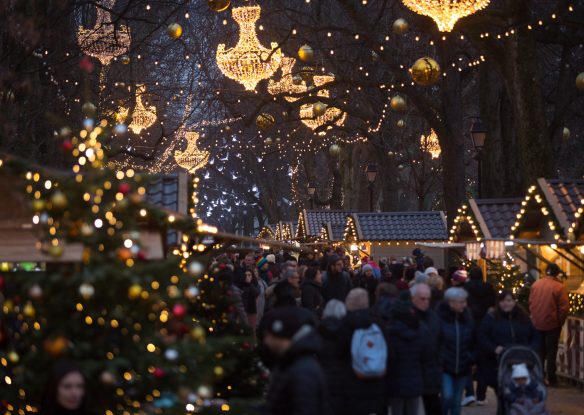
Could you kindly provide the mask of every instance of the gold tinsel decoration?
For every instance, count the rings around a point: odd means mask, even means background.
[[[174,154],[175,160],[179,166],[187,170],[189,173],[194,174],[199,169],[203,167],[207,164],[210,154],[208,151],[200,150],[197,145],[197,141],[199,137],[199,133],[195,132],[186,132],[185,137],[187,141],[187,147],[184,151],[176,150]]]
[[[430,86],[436,83],[440,78],[440,67],[438,63],[433,59],[429,57],[424,57],[415,61],[409,71],[412,78],[416,84],[423,86]]]
[[[491,0],[402,0],[403,4],[411,10],[418,14],[430,17],[435,21],[440,31],[445,32],[451,32],[455,24],[459,19],[473,14],[482,9],[486,8],[489,4]]]
[[[323,115],[317,117],[314,113],[314,109],[313,104],[303,104],[300,109],[300,118],[303,123],[311,129],[314,130],[326,124],[333,122],[338,126],[342,126],[346,118],[346,114],[337,108],[328,106]],[[319,88],[334,81],[335,77],[332,75],[317,75],[313,77],[314,85]],[[330,94],[328,89],[320,89],[317,93],[318,98],[319,97],[329,98]],[[323,130],[318,134],[322,135],[326,134]],[[333,128],[330,125],[327,129]]]
[[[306,92],[307,88],[306,84],[300,77],[300,81],[294,79],[294,75],[292,74],[292,70],[296,62],[296,59],[282,56],[281,67],[282,75],[279,81],[275,81],[270,78],[267,89],[271,95],[290,94],[300,94]],[[289,96],[284,96],[284,99],[289,102],[293,102],[299,99],[299,97]]]
[[[244,85],[246,90],[254,90],[259,82],[272,76],[279,67],[282,59],[282,53],[276,41],[271,43],[271,49],[264,48],[260,43],[255,30],[255,23],[260,17],[261,10],[259,6],[238,7],[232,10],[233,17],[240,27],[239,39],[237,45],[231,49],[225,50],[225,44],[219,44],[216,55],[217,64],[224,75]]]
[[[117,28],[112,22],[110,11],[113,7],[116,0],[102,0],[96,8],[97,11],[96,22],[93,28],[87,29],[82,26],[78,27],[77,41],[83,52],[88,55],[97,58],[103,66],[107,65],[115,58],[128,52],[131,43],[130,28],[125,25],[119,25]]]
[[[433,129],[431,129],[430,134],[426,135],[421,135],[420,140],[420,146],[423,151],[430,153],[432,159],[436,159],[440,157],[441,153],[441,149],[437,135]]]

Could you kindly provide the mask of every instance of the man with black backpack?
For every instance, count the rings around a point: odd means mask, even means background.
[[[344,264],[342,258],[336,255],[330,255],[327,271],[322,274],[323,286],[322,293],[325,304],[332,299],[336,299],[344,302],[349,292],[352,288],[352,283],[349,274],[343,270]]]

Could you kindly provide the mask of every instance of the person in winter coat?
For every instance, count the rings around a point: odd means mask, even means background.
[[[442,367],[442,403],[443,415],[460,415],[463,390],[470,376],[474,362],[474,324],[470,313],[467,308],[467,301],[468,293],[461,287],[452,287],[445,291],[444,302],[438,306],[438,314],[440,321],[440,359]]]
[[[434,274],[433,272],[429,274],[428,282],[427,282],[431,290],[431,301],[430,308],[434,309],[443,301],[444,291],[444,280],[438,273]]]
[[[230,319],[248,325],[247,313],[246,315],[243,299],[243,292],[234,282],[234,273],[228,268],[226,268],[217,275],[218,282],[225,288],[228,300],[231,306]]]
[[[559,280],[560,270],[556,264],[550,264],[547,268],[545,277],[538,280],[531,287],[529,299],[529,306],[533,323],[536,328],[539,332],[542,340],[542,346],[540,350],[540,356],[542,364],[545,362],[548,381],[551,387],[557,385],[556,369],[556,360],[558,348],[558,343],[562,328],[567,318],[570,307],[568,295],[563,283]]]
[[[410,288],[411,300],[421,324],[422,333],[422,337],[424,345],[424,364],[422,368],[423,378],[423,391],[422,395],[425,413],[439,415],[443,412],[440,397],[442,372],[441,371],[439,348],[440,326],[440,321],[436,312],[431,306],[432,297],[431,288],[426,284],[416,284]]]
[[[468,271],[469,280],[462,286],[469,293],[468,306],[474,321],[478,327],[489,309],[495,305],[495,299],[496,295],[492,284],[483,281],[483,275],[481,269],[477,267],[473,267]],[[466,396],[463,402],[463,406],[467,405],[476,401],[478,405],[484,405],[485,401],[487,386],[485,382],[486,378],[486,373],[490,369],[481,350],[476,354],[477,374],[476,396],[471,379],[467,384],[466,391]]]
[[[341,341],[346,340],[344,331],[343,320],[347,312],[346,305],[338,300],[333,299],[327,303],[323,311],[322,320],[319,326],[318,330],[323,342],[323,349],[319,356],[325,376],[328,391],[330,399],[331,415],[342,414],[344,410],[346,380],[353,374],[347,360],[346,348]]]
[[[325,303],[333,299],[344,301],[352,287],[351,280],[349,274],[343,271],[343,259],[335,255],[331,255],[329,258],[329,264],[326,273],[322,276],[323,282],[323,288],[322,292]]]
[[[268,286],[266,282],[261,278],[259,276],[257,269],[254,273],[254,278],[256,283],[259,290],[259,294],[256,301],[257,314],[256,319],[256,328],[258,327],[265,312],[266,304],[266,293]]]
[[[320,315],[324,306],[324,302],[321,291],[322,291],[322,276],[320,270],[316,267],[310,267],[305,271],[304,280],[301,286],[301,306],[316,313],[314,314]]]
[[[385,381],[384,377],[373,379],[361,379],[357,377],[352,368],[351,344],[353,336],[356,330],[369,328],[375,322],[369,310],[369,300],[367,291],[361,288],[354,288],[348,293],[345,303],[348,311],[343,323],[343,338],[340,343],[347,375],[343,378],[344,386],[343,390],[344,400],[341,412],[334,415],[380,415],[386,413],[387,404],[385,400]]]
[[[485,357],[485,371],[481,374],[485,377],[484,382],[497,391],[497,380],[498,358],[507,348],[518,345],[528,346],[539,353],[540,347],[540,338],[528,315],[516,302],[512,291],[504,290],[497,296],[497,306],[489,311],[479,326],[478,335],[478,342]],[[484,400],[484,396],[477,397]]]
[[[266,320],[264,325],[263,343],[276,359],[271,376],[264,415],[328,415],[328,399],[324,374],[316,357],[322,346],[321,340],[314,327],[306,323],[306,313],[311,313],[299,307],[284,307],[274,310],[266,315]]]
[[[41,400],[39,413],[43,415],[61,415],[65,414],[76,415],[86,415],[90,413],[88,409],[86,387],[86,380],[80,369],[72,362],[65,360],[61,360],[56,363],[49,375]]]
[[[237,286],[241,291],[242,300],[244,309],[247,316],[248,323],[254,332],[257,324],[257,298],[260,293],[260,290],[257,282],[254,277],[252,270],[245,270],[244,277],[237,282]]]
[[[274,289],[275,302],[274,303],[274,308],[286,306],[293,306],[298,304],[296,299],[299,297],[300,283],[300,277],[297,270],[289,267],[282,275],[283,279],[282,281],[278,282]]]
[[[378,325],[383,329],[388,327],[391,320],[391,309],[393,304],[399,295],[398,289],[392,284],[386,282],[382,282],[377,286],[375,295],[376,301],[371,308],[371,312]]]
[[[392,415],[418,415],[418,409],[420,398],[423,393],[423,364],[424,340],[421,336],[422,332],[421,326],[412,303],[408,300],[397,299],[392,308],[392,322],[390,326],[388,346],[389,350],[387,385],[387,393]]]
[[[375,294],[376,288],[380,280],[376,278],[374,274],[374,270],[373,266],[369,264],[366,264],[361,267],[361,272],[357,275],[356,280],[356,286],[366,289],[369,295],[369,301],[372,305],[375,301]]]

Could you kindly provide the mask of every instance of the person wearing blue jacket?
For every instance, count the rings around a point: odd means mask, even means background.
[[[471,375],[475,358],[474,354],[475,332],[474,323],[467,306],[468,293],[461,287],[452,287],[445,292],[444,301],[438,308],[438,315],[440,319],[440,360],[442,367],[442,401],[443,415],[461,415],[461,401],[465,385]]]

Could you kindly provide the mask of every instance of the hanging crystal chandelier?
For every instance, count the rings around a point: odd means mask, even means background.
[[[208,151],[200,150],[197,146],[197,141],[199,137],[199,133],[195,132],[186,132],[185,137],[187,141],[187,148],[183,151],[177,150],[174,154],[176,162],[179,166],[187,170],[189,173],[194,174],[199,169],[206,165],[210,154]]]
[[[429,135],[421,135],[420,140],[420,144],[421,150],[430,153],[432,159],[436,159],[440,157],[441,153],[441,148],[439,142],[438,137],[435,131],[432,128]]]
[[[100,61],[102,65],[108,65],[112,59],[125,53],[129,50],[131,41],[130,28],[124,24],[117,27],[112,23],[110,12],[116,0],[101,0],[100,6],[96,7],[97,13],[95,26],[91,29],[87,29],[82,26],[78,28],[77,40],[80,47],[85,54],[96,58]]]
[[[334,107],[327,107],[325,113],[319,116],[315,116],[313,104],[305,104],[300,107],[300,118],[303,123],[311,129],[314,130],[326,124],[333,122],[338,126],[342,126],[346,118],[346,114],[339,109]],[[314,75],[313,80],[316,87],[321,87],[334,81],[334,75]],[[318,98],[319,97],[329,98],[330,94],[328,89],[320,89],[317,93]],[[318,135],[325,135],[326,131],[321,131]],[[332,129],[331,125],[326,129]]]
[[[150,106],[146,108],[142,100],[142,95],[145,91],[145,87],[144,84],[136,84],[136,102],[134,110],[132,114],[132,121],[128,127],[130,129],[136,134],[140,134],[142,130],[150,128],[155,122],[157,118],[155,106]],[[128,108],[120,107],[115,115],[116,121],[122,123],[127,117],[129,112]]]
[[[288,57],[282,56],[281,65],[282,76],[279,81],[275,81],[270,78],[267,89],[271,95],[290,94],[300,94],[307,91],[306,83],[300,77],[296,84],[292,73],[292,69],[296,62],[296,59]],[[284,96],[284,99],[289,102],[294,102],[299,99],[299,97],[291,96]]]
[[[232,10],[233,17],[240,27],[238,44],[234,47],[225,51],[225,44],[219,44],[216,55],[216,59],[218,66],[225,76],[244,85],[246,90],[253,90],[261,80],[271,77],[280,66],[282,54],[276,42],[271,42],[271,49],[264,48],[260,43],[255,30],[255,22],[259,19],[261,10],[259,6],[238,7]]]
[[[482,9],[486,8],[489,4],[491,0],[402,0],[404,5],[416,13],[430,17],[435,21],[440,31],[445,32],[451,32],[455,24],[459,19],[473,14]]]

